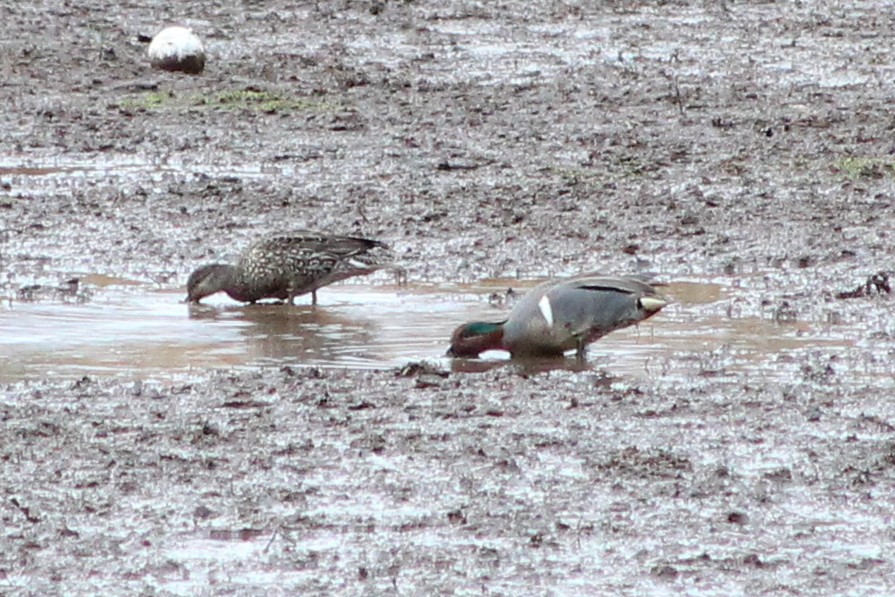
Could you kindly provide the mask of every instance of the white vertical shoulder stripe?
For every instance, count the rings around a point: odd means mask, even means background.
[[[538,307],[546,322],[549,327],[552,327],[554,323],[552,308],[548,296],[545,294],[538,303]]]

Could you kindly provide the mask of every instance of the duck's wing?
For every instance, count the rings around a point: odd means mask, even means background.
[[[360,237],[330,234],[308,230],[294,230],[270,235],[256,242],[252,248],[259,246],[268,247],[272,245],[306,252],[327,253],[337,257],[344,257],[364,253],[375,248],[387,248],[387,244],[376,240]]]
[[[585,337],[587,341],[592,341],[612,331],[632,325],[651,317],[669,303],[653,286],[638,278],[632,277],[599,277],[576,278],[553,285],[539,301],[541,312],[550,311],[554,327],[576,337]]]
[[[272,235],[258,242],[249,250],[275,255],[286,264],[285,270],[293,272],[291,287],[299,294],[312,291],[335,282],[356,276],[369,274],[380,269],[391,266],[393,256],[387,245],[381,241],[360,237],[329,234],[306,230],[300,230]]]

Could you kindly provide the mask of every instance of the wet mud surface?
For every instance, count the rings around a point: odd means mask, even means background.
[[[891,514],[895,506],[895,346],[891,299],[876,273],[892,271],[893,184],[891,11],[885,3],[377,2],[194,2],[165,11],[135,2],[110,7],[91,1],[16,3],[5,8],[0,57],[3,131],[0,137],[0,346],[4,359],[0,401],[0,591],[11,594],[695,594],[885,594],[895,576]],[[679,301],[645,325],[594,346],[587,364],[441,361],[437,336],[473,314],[499,314],[482,291],[430,304],[436,322],[423,335],[425,299],[401,314],[402,295],[424,287],[443,297],[486,279],[514,280],[523,288],[539,278],[597,270],[609,273],[653,272],[680,292]],[[222,304],[197,314],[178,302],[188,272],[206,261],[231,259],[257,236],[287,227],[369,235],[393,244],[407,273],[408,289],[384,276],[321,292],[316,311],[300,305],[281,318]],[[208,46],[207,71],[196,77],[151,71],[138,38],[173,22],[190,25]],[[104,357],[115,366],[80,369],[76,338],[128,338],[145,349],[147,330],[162,321],[156,344],[192,347],[191,361],[143,367],[139,351]],[[220,357],[240,337],[259,359]],[[687,298],[685,284],[724,289],[710,298]],[[283,337],[320,342],[306,353]],[[380,354],[346,352],[365,343]]]

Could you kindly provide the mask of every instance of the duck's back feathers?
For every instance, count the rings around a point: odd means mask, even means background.
[[[263,247],[270,251],[274,246],[285,251],[293,250],[308,251],[343,258],[367,252],[374,248],[387,248],[386,244],[375,240],[359,237],[327,234],[308,230],[298,230],[294,231],[273,234],[256,242],[250,249],[257,247]]]
[[[350,277],[368,274],[389,265],[390,255],[387,245],[379,241],[359,237],[332,235],[305,230],[268,235],[253,244],[243,253],[235,266],[232,278],[227,286],[222,288],[235,300],[251,302],[266,298],[273,298],[290,301],[296,296],[315,291],[321,287]]]
[[[582,351],[585,345],[596,340],[610,332],[639,322],[655,314],[667,303],[650,284],[633,277],[582,276],[543,284],[530,291],[514,308],[505,327],[503,342],[513,354],[560,354],[571,349]]]
[[[355,276],[369,274],[387,265],[388,246],[379,241],[358,237],[325,234],[304,230],[269,236],[257,242],[248,249],[239,262],[245,278],[254,280],[260,291],[280,299],[301,295],[338,281]]]

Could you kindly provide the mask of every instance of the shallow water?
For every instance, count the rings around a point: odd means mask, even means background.
[[[71,186],[114,178],[130,180],[155,180],[171,174],[182,175],[187,172],[212,176],[258,177],[271,173],[281,173],[284,169],[250,163],[205,165],[186,164],[174,158],[131,155],[124,157],[109,157],[104,155],[93,159],[59,156],[25,161],[0,159],[0,177],[18,191],[39,192],[43,187],[54,188],[61,183]]]
[[[509,356],[499,351],[488,352],[479,360],[452,361],[444,356],[452,330],[460,323],[474,319],[499,320],[506,308],[492,305],[491,294],[502,295],[509,286],[522,290],[536,283],[507,280],[488,280],[476,285],[455,287],[338,285],[321,290],[317,308],[304,296],[295,307],[278,304],[240,305],[222,295],[208,298],[205,305],[184,305],[182,289],[155,289],[129,281],[94,275],[81,278],[93,295],[85,302],[55,298],[39,302],[6,301],[0,314],[0,381],[7,382],[57,375],[76,376],[91,374],[175,376],[218,367],[297,366],[387,368],[425,359],[456,370],[476,371],[505,364]],[[731,369],[754,369],[765,375],[787,376],[790,372],[781,356],[818,346],[846,347],[852,344],[848,327],[815,326],[808,322],[785,324],[754,317],[724,317],[702,311],[728,296],[720,284],[683,282],[669,285],[665,291],[676,301],[659,315],[638,327],[617,331],[591,346],[586,368],[607,368],[612,374],[640,376],[665,375],[717,375]],[[581,367],[569,360],[539,364],[535,367]]]

